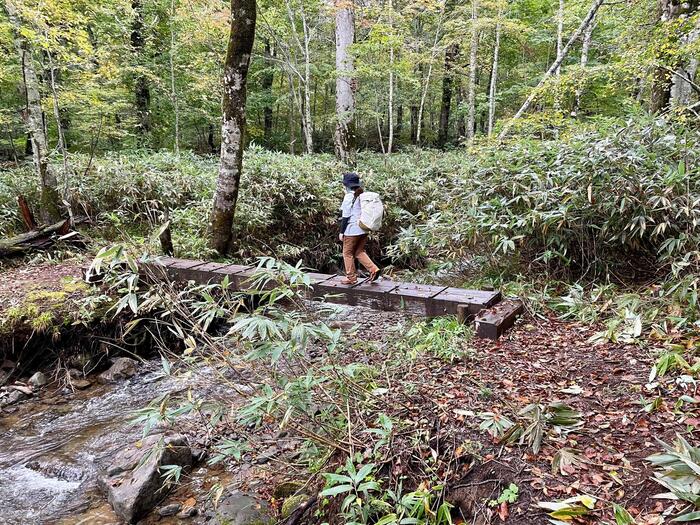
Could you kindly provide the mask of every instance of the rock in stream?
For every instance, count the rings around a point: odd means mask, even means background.
[[[116,455],[109,466],[98,477],[98,484],[105,493],[109,502],[117,515],[128,523],[132,523],[150,512],[168,493],[168,487],[164,486],[164,479],[159,468],[166,465],[182,467],[183,471],[192,466],[192,456],[190,448],[185,437],[177,434],[173,435],[156,434],[149,436],[142,441],[126,448]]]

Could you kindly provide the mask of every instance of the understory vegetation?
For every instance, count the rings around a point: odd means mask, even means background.
[[[700,142],[698,130],[660,120],[641,119],[570,130],[557,140],[519,140],[501,146],[484,143],[467,151],[442,152],[419,149],[386,156],[369,153],[360,155],[360,169],[368,187],[382,194],[388,209],[383,231],[370,243],[370,252],[417,280],[455,284],[508,286],[510,292],[530,298],[535,310],[546,304],[563,316],[589,322],[609,320],[604,338],[634,340],[653,329],[655,334],[667,336],[696,327],[700,252],[700,179],[697,170]],[[216,160],[187,153],[141,153],[113,153],[96,159],[81,158],[83,175],[68,181],[73,214],[90,216],[94,224],[90,234],[98,243],[130,238],[151,253],[158,250],[156,233],[169,218],[177,257],[208,258],[215,256],[206,244],[208,210],[215,182]],[[234,228],[237,232],[232,258],[244,261],[265,255],[323,270],[335,270],[340,260],[340,247],[335,241],[340,167],[332,156],[294,156],[251,147],[246,153],[241,197]],[[32,203],[39,197],[28,166],[0,171],[0,231],[7,236],[22,230],[15,199],[21,193]]]

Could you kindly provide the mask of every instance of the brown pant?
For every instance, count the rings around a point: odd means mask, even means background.
[[[348,279],[352,280],[357,278],[355,262],[356,257],[364,268],[371,272],[375,272],[378,268],[369,257],[365,251],[365,247],[367,239],[367,234],[356,236],[343,236],[343,256],[346,273]]]

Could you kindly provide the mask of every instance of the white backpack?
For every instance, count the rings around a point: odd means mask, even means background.
[[[379,195],[373,192],[363,192],[359,197],[361,208],[359,223],[360,228],[368,232],[376,232],[381,228],[383,219],[384,207]]]

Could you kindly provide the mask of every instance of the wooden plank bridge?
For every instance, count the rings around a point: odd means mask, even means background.
[[[310,296],[314,299],[323,299],[329,302],[366,307],[381,310],[395,310],[428,317],[455,315],[464,322],[474,320],[477,337],[496,339],[513,324],[523,310],[522,302],[517,299],[503,299],[501,292],[473,290],[442,286],[407,283],[384,279],[371,283],[361,281],[354,285],[344,284],[342,275],[325,274],[312,272],[307,274],[311,280]],[[142,270],[149,274],[177,281],[193,281],[200,284],[220,283],[227,276],[232,287],[239,291],[250,290],[252,278],[257,270],[255,266],[209,262],[168,257],[159,257],[152,262],[142,263]]]

